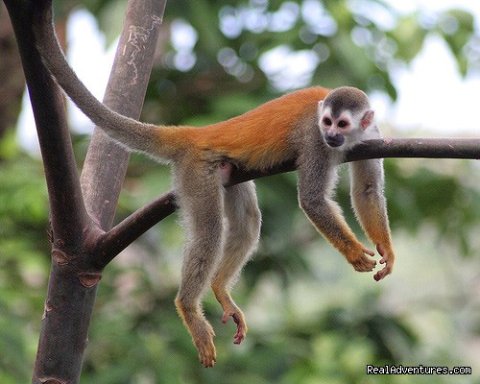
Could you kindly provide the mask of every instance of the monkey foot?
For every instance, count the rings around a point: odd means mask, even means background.
[[[191,306],[185,305],[180,296],[176,296],[175,303],[177,310],[184,323],[192,337],[193,342],[198,352],[199,360],[204,367],[213,367],[216,361],[216,351],[214,341],[215,334],[213,329],[209,322],[204,317],[199,306]]]
[[[197,334],[194,338],[194,343],[198,351],[199,357],[200,362],[204,367],[209,368],[214,366],[216,361],[216,351],[213,339],[214,334],[212,329],[210,332],[201,334],[201,335]]]
[[[206,368],[210,368],[214,366],[216,362],[216,353],[214,343],[213,345],[213,342],[201,346],[197,346],[199,354],[199,359],[202,365]]]
[[[245,339],[247,331],[247,327],[244,315],[240,309],[236,308],[231,310],[225,311],[222,317],[222,321],[224,324],[228,322],[229,317],[231,317],[238,327],[234,336],[234,344],[240,344]]]

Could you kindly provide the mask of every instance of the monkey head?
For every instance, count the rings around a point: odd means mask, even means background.
[[[374,111],[370,109],[370,104],[367,95],[362,91],[353,87],[340,87],[331,91],[324,100],[320,101],[318,105],[318,111],[319,127],[325,141],[330,147],[345,150],[362,140],[367,139],[368,134],[367,129],[374,125]]]

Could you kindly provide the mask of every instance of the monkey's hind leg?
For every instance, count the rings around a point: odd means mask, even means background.
[[[176,174],[178,195],[183,217],[184,225],[186,232],[186,243],[184,251],[184,256],[181,285],[175,301],[177,310],[189,332],[198,351],[201,363],[206,367],[212,367],[216,360],[216,352],[213,340],[215,335],[211,326],[204,316],[201,306],[201,299],[204,292],[211,280],[215,267],[223,246],[223,189],[216,173],[202,170],[198,171],[200,165],[196,164],[197,172],[185,172],[185,176]],[[192,168],[184,165],[184,171]]]
[[[234,336],[234,344],[240,344],[246,336],[247,328],[245,317],[243,313],[232,298],[230,292],[239,275],[241,270],[257,246],[260,231],[261,215],[257,202],[254,182],[247,182],[227,188],[224,199],[227,224],[225,241],[222,258],[219,263],[212,281],[212,289],[223,310],[222,322],[226,323],[231,316],[238,327]]]

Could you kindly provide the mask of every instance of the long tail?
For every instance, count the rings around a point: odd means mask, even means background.
[[[65,92],[73,101],[95,124],[101,128],[110,136],[122,144],[133,150],[147,153],[155,157],[168,158],[158,146],[160,139],[159,135],[162,128],[151,124],[146,124],[120,114],[112,110],[95,98],[92,93],[88,90],[69,65],[65,57],[56,35],[53,20],[52,11],[50,7],[45,13],[45,19],[35,20],[34,29],[37,47],[47,68]],[[165,147],[167,154],[169,150]]]

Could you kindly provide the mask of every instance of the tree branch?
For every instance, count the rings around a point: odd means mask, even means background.
[[[50,11],[50,2],[20,2],[13,0],[5,0],[14,28],[22,61],[36,124],[44,166],[50,204],[51,220],[55,241],[60,244],[74,248],[81,244],[83,236],[82,230],[88,226],[89,222],[84,205],[70,136],[66,120],[63,97],[58,87],[43,64],[36,48],[34,35],[31,27],[35,18],[44,18]]]
[[[101,256],[96,261],[102,269],[124,249],[140,236],[159,222],[174,212],[177,208],[175,201],[175,196],[173,191],[172,191],[161,196],[149,204],[139,209],[103,235],[98,243],[98,250],[97,254]]]
[[[379,139],[366,141],[356,146],[346,153],[345,162],[378,158],[390,158],[394,157],[407,158],[439,158],[480,159],[480,139],[449,139],[420,138],[416,139]],[[101,262],[104,266],[133,241],[157,223],[173,213],[177,208],[174,191],[170,191],[146,206],[136,211],[103,236],[100,245],[104,251]],[[295,160],[291,160],[277,167],[264,172],[235,169],[226,187],[253,179],[296,170]]]
[[[346,156],[346,162],[351,161],[373,158],[391,158],[395,157],[402,158],[440,158],[463,159],[480,159],[480,138],[416,138],[414,139],[384,139],[370,140],[360,144],[353,148]]]
[[[121,34],[103,102],[113,110],[132,118],[139,119],[153,63],[153,59],[158,35],[166,3],[166,0],[156,0],[154,1],[130,1],[125,16],[125,25]],[[110,229],[127,168],[129,156],[127,151],[115,143],[96,126],[86,157],[81,177],[81,183],[88,212],[104,231]]]

